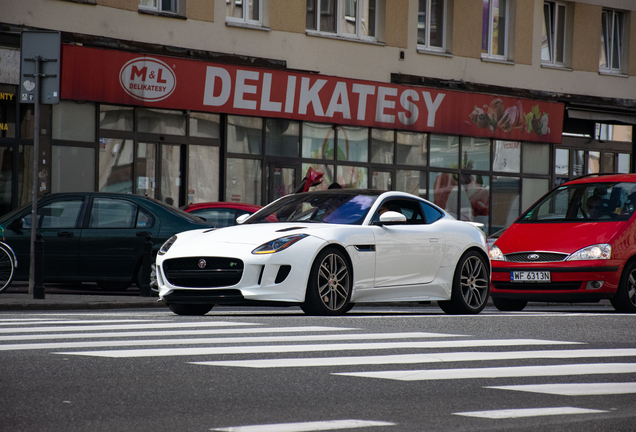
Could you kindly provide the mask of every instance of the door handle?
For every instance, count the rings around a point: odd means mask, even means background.
[[[57,235],[59,237],[74,237],[74,233],[72,232],[64,231],[60,231],[62,232],[58,232]]]
[[[149,231],[140,231],[136,233],[136,236],[141,237],[152,236],[152,233]]]

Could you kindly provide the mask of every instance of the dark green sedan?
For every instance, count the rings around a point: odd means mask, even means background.
[[[37,232],[42,233],[44,244],[44,263],[43,282],[96,282],[104,290],[124,290],[134,283],[140,285],[143,265],[143,244],[149,233],[153,246],[153,259],[161,245],[174,234],[188,230],[214,227],[214,225],[161,202],[147,197],[127,194],[91,192],[87,193],[61,193],[48,195],[38,201]],[[17,253],[18,266],[14,280],[29,280],[32,218],[31,204],[0,217],[0,226],[4,227],[5,242]]]

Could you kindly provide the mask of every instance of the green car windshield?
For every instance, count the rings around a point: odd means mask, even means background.
[[[636,208],[636,183],[620,182],[622,183],[592,183],[565,185],[555,189],[535,204],[520,217],[519,222],[551,222],[572,221],[583,222],[624,221],[629,220]]]

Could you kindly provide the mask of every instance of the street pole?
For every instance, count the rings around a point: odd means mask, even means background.
[[[33,160],[32,205],[31,216],[30,255],[29,288],[29,294],[33,294],[33,299],[44,299],[44,293],[34,291],[35,279],[35,246],[37,226],[38,177],[39,165],[39,146],[40,130],[39,126],[40,122],[40,61],[43,59],[37,54],[33,60],[35,63],[35,86],[34,90],[35,94],[34,109],[34,137]]]

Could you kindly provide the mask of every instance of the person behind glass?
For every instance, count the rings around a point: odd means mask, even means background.
[[[595,195],[589,198],[587,202],[588,207],[589,219],[600,219],[603,215],[603,205],[602,200],[600,196]]]

